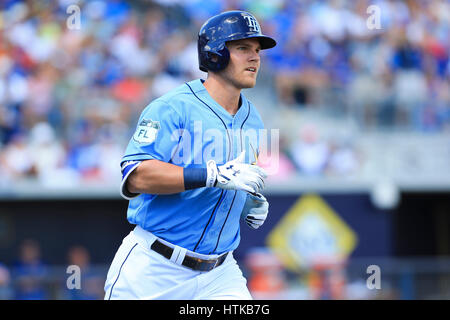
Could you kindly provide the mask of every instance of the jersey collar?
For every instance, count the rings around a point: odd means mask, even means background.
[[[192,89],[197,96],[205,103],[210,107],[222,118],[228,122],[232,122],[233,126],[237,126],[241,124],[247,118],[249,111],[249,103],[245,97],[241,92],[240,96],[241,100],[241,105],[236,114],[233,116],[229,113],[220,105],[212,98],[206,89],[203,84],[204,80],[202,79],[197,79],[187,83]]]

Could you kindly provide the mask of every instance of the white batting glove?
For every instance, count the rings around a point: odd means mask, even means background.
[[[243,151],[237,158],[228,162],[221,166],[217,166],[214,160],[207,161],[207,182],[206,187],[216,187],[228,190],[243,190],[252,193],[256,193],[260,191],[264,188],[264,180],[267,176],[267,174],[263,169],[258,166],[244,163],[245,157],[245,151]]]
[[[244,219],[247,225],[253,229],[258,229],[264,223],[266,219],[268,214],[269,204],[266,198],[260,193],[254,194],[248,194],[243,210],[241,214],[241,218]]]

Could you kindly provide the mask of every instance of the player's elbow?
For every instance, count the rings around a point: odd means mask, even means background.
[[[155,194],[159,193],[158,190],[158,185],[152,180],[156,180],[154,178],[150,177],[145,177],[142,173],[136,172],[132,172],[134,173],[131,173],[127,180],[126,185],[127,190],[131,193],[138,194],[144,193]]]
[[[127,180],[126,185],[127,190],[131,193],[152,193],[155,184],[153,181],[155,179],[151,169],[153,169],[149,165],[148,161],[143,161],[129,176]]]
[[[138,176],[137,172],[132,172],[127,179],[126,184],[126,189],[131,193],[142,193],[141,191],[139,180],[140,182],[139,175]]]

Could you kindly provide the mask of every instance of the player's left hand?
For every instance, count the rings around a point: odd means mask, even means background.
[[[244,206],[243,210],[241,214],[241,218],[244,219],[248,226],[253,229],[257,229],[263,224],[266,219],[268,214],[269,204],[266,198],[262,194],[258,193],[253,194],[247,193],[247,199]]]

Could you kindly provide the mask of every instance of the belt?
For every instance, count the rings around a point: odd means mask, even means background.
[[[221,265],[224,261],[228,254],[227,252],[215,259],[206,260],[186,255],[183,260],[182,265],[196,271],[209,271]],[[170,259],[174,250],[174,249],[166,245],[159,240],[155,240],[151,246],[151,249],[165,257],[165,258]]]

